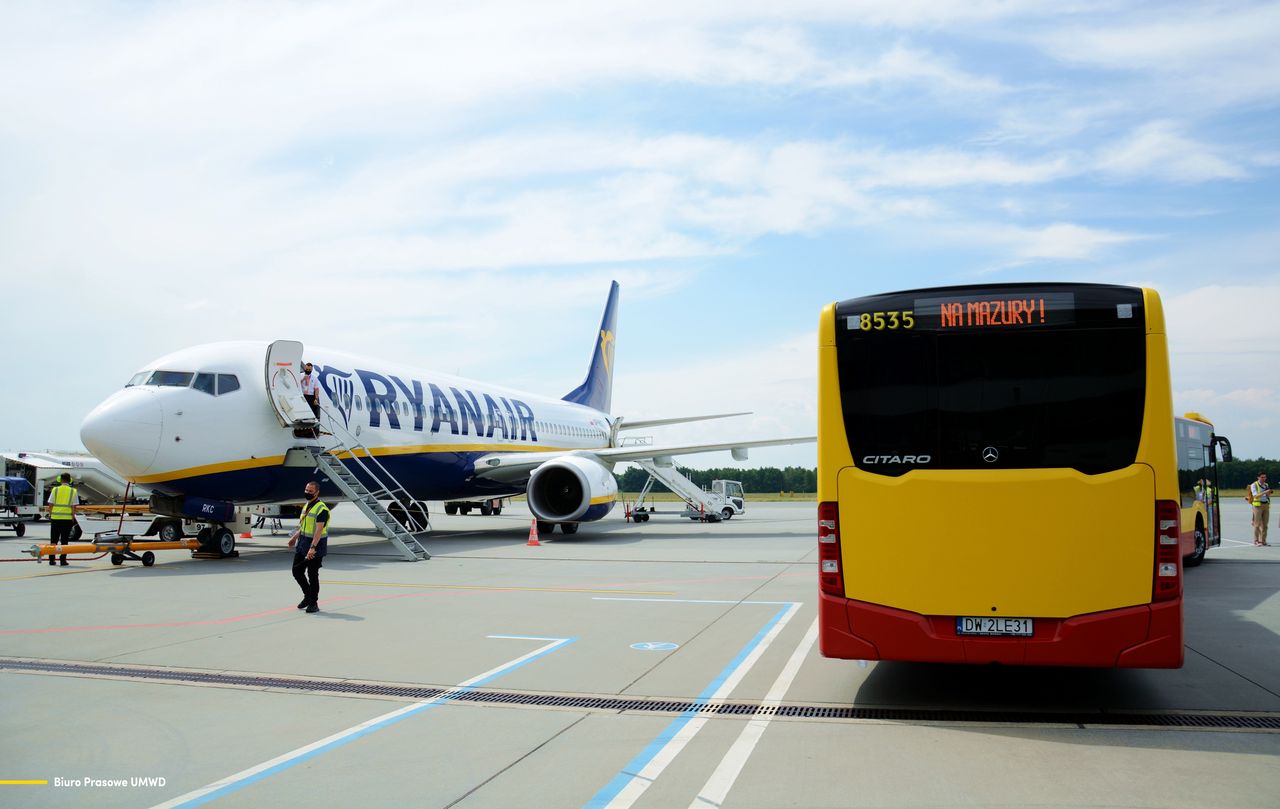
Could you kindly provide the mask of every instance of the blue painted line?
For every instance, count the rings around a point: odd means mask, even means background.
[[[584,805],[584,809],[603,809],[631,782],[698,712],[701,706],[706,704],[711,697],[750,653],[761,643],[769,632],[783,617],[792,606],[788,604],[779,610],[709,684],[703,690],[695,699],[693,705],[674,720],[647,746],[592,798]]]
[[[287,760],[243,780],[228,784],[212,792],[175,806],[174,809],[183,809],[200,806],[244,788],[313,758],[416,715],[455,699],[459,695],[475,689],[564,647],[573,642],[577,638],[566,638],[556,645],[546,649],[539,653],[499,669],[488,677],[451,689],[445,694],[395,715],[301,755]]]

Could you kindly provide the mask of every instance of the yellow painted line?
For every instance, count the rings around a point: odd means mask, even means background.
[[[50,782],[47,780],[0,780],[0,785],[46,785]]]
[[[503,592],[514,591],[525,592],[585,593],[596,594],[627,595],[675,595],[675,591],[640,591],[575,588],[547,588],[455,585],[369,582],[333,580],[326,579],[324,584],[334,584],[358,586],[390,587],[463,590]]]

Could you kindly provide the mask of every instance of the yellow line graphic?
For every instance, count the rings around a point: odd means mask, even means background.
[[[46,785],[50,782],[47,780],[0,780],[0,785]]]

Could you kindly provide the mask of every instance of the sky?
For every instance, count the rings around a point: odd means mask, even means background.
[[[80,419],[151,359],[189,345],[228,339],[296,339],[559,397],[583,378],[611,279],[621,283],[613,411],[632,419],[749,410],[751,417],[652,430],[661,444],[812,435],[816,429],[816,329],[821,308],[832,301],[903,289],[965,283],[1067,281],[1147,285],[1161,292],[1168,322],[1176,411],[1202,411],[1243,457],[1280,457],[1280,3],[967,0],[528,2],[18,2],[0,4],[0,270],[6,372],[0,376],[0,449],[78,449]],[[747,465],[815,465],[810,445],[753,451]],[[697,468],[734,465],[724,453],[683,459]]]

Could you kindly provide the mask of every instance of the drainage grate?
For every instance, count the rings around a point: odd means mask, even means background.
[[[347,680],[332,680],[177,670],[142,666],[29,660],[0,657],[0,670],[135,679],[169,683],[237,686],[341,695],[380,696],[418,701],[446,697],[453,701],[493,705],[512,705],[614,712],[636,711],[677,714],[692,711],[705,715],[740,716],[768,716],[809,719],[998,724],[1005,723],[1032,724],[1108,725],[1280,731],[1280,714],[1268,713],[1238,714],[1172,713],[1053,712],[885,708],[819,705],[762,705],[758,703],[713,703],[694,701],[489,691],[375,683]]]

